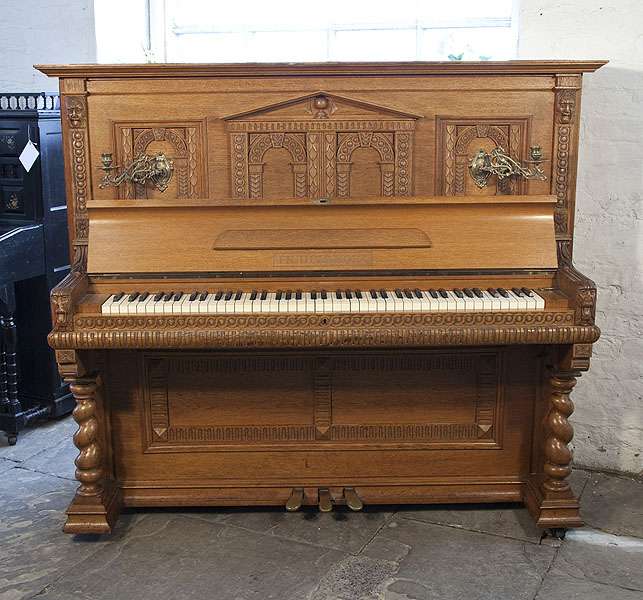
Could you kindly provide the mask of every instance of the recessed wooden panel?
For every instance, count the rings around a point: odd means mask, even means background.
[[[469,446],[480,444],[489,447],[500,443],[498,421],[501,411],[499,385],[501,353],[497,352],[483,354],[471,353],[316,356],[223,356],[154,354],[143,357],[143,391],[148,451],[186,451],[195,446],[218,449],[244,444],[249,448],[264,449],[305,443],[312,449],[346,448],[355,443],[404,444],[414,447]]]
[[[204,121],[182,122],[114,122],[116,160],[115,164],[128,167],[143,152],[153,155],[161,151],[174,162],[174,172],[166,190],[162,192],[151,185],[125,182],[117,188],[118,197],[126,199],[159,198],[195,198],[207,196],[206,176],[207,164],[203,146],[205,135],[205,125]]]

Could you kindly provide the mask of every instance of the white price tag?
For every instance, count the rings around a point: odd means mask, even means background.
[[[39,156],[39,152],[31,140],[29,140],[19,157],[19,159],[23,166],[26,172],[29,172],[34,163]]]

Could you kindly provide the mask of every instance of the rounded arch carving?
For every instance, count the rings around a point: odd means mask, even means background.
[[[297,138],[287,135],[275,136],[268,134],[259,135],[251,144],[249,152],[249,164],[259,164],[263,162],[263,158],[266,151],[271,148],[284,148],[289,151],[294,163],[301,164],[306,162],[306,152],[304,146]]]
[[[376,149],[382,162],[390,163],[394,161],[394,151],[392,143],[385,136],[374,133],[370,135],[364,135],[356,132],[356,133],[346,136],[340,143],[337,153],[337,159],[339,163],[349,163],[355,149],[362,147],[370,147]]]
[[[475,126],[471,126],[464,131],[458,138],[455,145],[456,151],[459,154],[467,153],[468,146],[473,139],[478,138],[488,138],[495,142],[496,145],[507,149],[508,140],[506,135],[498,128],[493,126],[487,126],[482,129]]]

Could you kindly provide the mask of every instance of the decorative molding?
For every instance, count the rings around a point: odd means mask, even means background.
[[[240,348],[307,348],[448,346],[511,344],[567,344],[596,342],[600,335],[600,329],[592,325],[583,326],[562,323],[573,320],[573,315],[559,312],[560,322],[543,325],[526,324],[506,326],[496,325],[473,327],[446,325],[435,327],[382,325],[373,323],[368,326],[353,327],[346,325],[331,328],[323,327],[274,326],[269,329],[249,328],[237,321],[234,326],[211,328],[204,323],[201,327],[198,320],[186,321],[183,327],[178,319],[171,328],[166,325],[165,330],[141,323],[137,331],[133,326],[127,330],[124,319],[119,326],[118,322],[103,321],[103,327],[82,328],[82,321],[76,320],[76,331],[54,332],[47,339],[54,349],[79,349],[172,348],[217,349]],[[105,325],[112,326],[107,331]]]
[[[161,330],[166,329],[223,329],[227,330],[244,329],[257,329],[262,331],[283,328],[298,328],[318,330],[353,327],[480,327],[496,325],[500,327],[515,326],[559,326],[574,324],[574,315],[570,312],[557,312],[543,311],[538,312],[468,313],[411,313],[395,314],[367,313],[336,315],[313,314],[265,315],[255,315],[151,316],[94,316],[76,315],[75,328],[85,330],[124,329],[128,330],[147,329]]]

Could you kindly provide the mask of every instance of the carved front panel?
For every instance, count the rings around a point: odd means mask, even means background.
[[[151,155],[162,152],[174,161],[174,172],[167,189],[163,192],[158,191],[151,185],[126,182],[117,187],[120,198],[145,198],[157,196],[167,198],[198,198],[206,196],[206,174],[203,145],[204,135],[204,123],[200,121],[195,122],[142,124],[138,123],[115,123],[116,155],[119,165],[130,165],[142,151]]]
[[[519,162],[528,157],[528,144],[530,136],[530,117],[518,117],[502,119],[492,118],[443,117],[437,116],[436,195],[513,194],[525,194],[525,179],[513,177],[502,179],[493,176],[482,190],[478,189],[474,180],[469,173],[469,158],[481,148],[490,153],[495,147],[501,147],[510,156]]]
[[[383,448],[389,445],[413,448],[498,447],[501,443],[500,423],[502,418],[500,384],[502,351],[489,351],[484,353],[466,352],[399,354],[222,356],[188,354],[143,354],[143,396],[145,420],[145,446],[148,452],[187,451],[196,448],[218,450],[246,448],[267,449],[301,447],[302,442],[309,449]]]
[[[287,196],[293,197],[404,196],[412,194],[412,171],[413,133],[417,116],[329,94],[317,94],[225,118],[230,135],[232,178],[232,196],[239,198]]]

